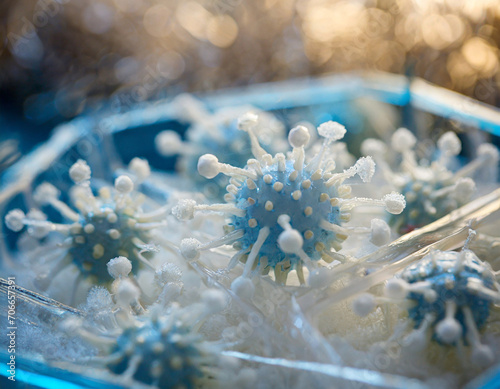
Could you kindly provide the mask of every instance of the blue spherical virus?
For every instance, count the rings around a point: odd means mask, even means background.
[[[473,364],[482,367],[490,366],[494,359],[494,354],[490,347],[482,343],[480,331],[485,328],[500,296],[497,275],[488,263],[482,261],[468,247],[476,232],[472,231],[461,252],[434,250],[417,262],[409,266],[398,275],[387,281],[385,289],[385,297],[380,297],[367,293],[361,294],[353,303],[353,311],[360,316],[366,316],[378,305],[399,304],[403,310],[407,311],[409,320],[406,325],[413,328],[404,343],[416,352],[424,351],[431,341],[444,347],[453,347],[463,361],[466,357],[466,352],[470,352],[470,359]]]
[[[413,324],[414,329],[412,334],[415,338],[416,344],[425,345],[428,339],[432,339],[442,345],[457,346],[460,354],[464,346],[471,346],[471,360],[476,364],[483,367],[491,364],[494,356],[490,348],[481,343],[480,331],[484,329],[495,303],[500,299],[496,275],[488,264],[482,261],[470,250],[464,248],[461,252],[447,251],[433,251],[418,262],[409,266],[399,276],[388,281],[385,294],[394,302],[403,303]]]
[[[287,161],[284,171],[279,171],[278,166],[273,165],[262,168],[262,174],[255,181],[249,179],[243,182],[234,199],[236,207],[246,211],[243,216],[232,215],[228,225],[235,230],[239,230],[243,232],[242,238],[235,244],[235,248],[247,251],[257,240],[260,230],[264,227],[269,227],[268,243],[262,246],[259,253],[258,264],[265,261],[267,266],[274,268],[285,260],[289,261],[288,266],[295,268],[301,261],[300,256],[294,253],[285,253],[276,243],[283,229],[278,220],[279,216],[286,214],[290,217],[290,223],[304,237],[303,250],[312,260],[318,260],[322,257],[322,253],[340,249],[342,242],[348,237],[343,232],[325,229],[324,222],[339,226],[349,219],[349,214],[340,210],[338,199],[340,196],[336,186],[326,186],[326,181],[317,175],[312,179],[313,172],[303,170],[299,173],[294,169],[292,161]]]
[[[470,201],[475,190],[475,183],[469,176],[479,171],[491,171],[491,181],[497,181],[496,173],[499,156],[498,150],[492,144],[482,144],[478,149],[477,158],[458,170],[452,171],[451,166],[456,164],[455,157],[461,152],[461,141],[454,132],[447,132],[440,137],[437,143],[437,157],[430,160],[424,158],[418,159],[416,151],[417,139],[409,130],[402,128],[393,133],[391,145],[392,150],[396,151],[401,162],[398,167],[393,167],[389,158],[390,154],[388,148],[383,142],[373,139],[367,139],[362,146],[363,154],[373,156],[381,169],[386,183],[405,196],[408,206],[400,215],[390,217],[389,224],[395,228],[401,233],[406,233],[437,220]]]
[[[147,230],[141,230],[136,228],[137,221],[134,216],[117,207],[115,203],[110,202],[99,207],[97,211],[81,215],[78,223],[82,228],[74,227],[69,236],[73,244],[69,247],[68,252],[72,259],[72,263],[77,267],[84,278],[89,278],[93,284],[101,284],[111,281],[107,269],[107,262],[117,256],[125,256],[131,261],[134,273],[144,266],[139,257],[138,245],[149,243],[151,236]]]
[[[172,323],[167,316],[142,322],[138,325],[125,329],[117,340],[116,345],[111,351],[112,355],[118,355],[118,358],[107,364],[108,369],[118,375],[122,374],[133,369],[132,377],[135,381],[161,388],[168,388],[183,387],[187,389],[195,388],[197,379],[203,376],[199,361],[203,356],[203,352],[197,345],[196,341],[198,337],[182,326]]]
[[[372,205],[381,206],[391,213],[401,213],[405,205],[404,197],[397,193],[388,194],[381,200],[366,198],[350,198],[351,187],[344,182],[357,174],[363,182],[369,182],[374,172],[375,164],[370,157],[361,158],[352,166],[342,172],[334,172],[336,164],[328,152],[332,143],[342,138],[346,130],[340,123],[328,122],[318,127],[319,134],[325,138],[321,150],[306,163],[304,147],[310,140],[308,129],[302,125],[292,129],[288,138],[293,150],[286,156],[280,152],[273,157],[261,148],[253,129],[257,121],[256,115],[248,114],[239,119],[240,129],[248,133],[252,146],[253,158],[248,160],[245,168],[239,168],[220,162],[216,156],[209,154],[199,157],[198,170],[202,176],[211,179],[222,173],[231,177],[225,198],[228,204],[198,205],[188,200],[181,202],[172,212],[180,219],[190,219],[197,210],[225,211],[230,215],[226,229],[230,233],[219,240],[221,244],[233,243],[233,247],[239,250],[231,263],[235,264],[238,259],[246,263],[243,276],[247,277],[255,267],[264,275],[272,269],[278,282],[285,284],[289,271],[296,270],[299,281],[304,284],[303,265],[312,270],[319,259],[331,262],[336,259],[343,260],[343,256],[338,254],[342,243],[354,230],[343,226],[351,217],[350,210],[359,205]],[[196,241],[180,247],[187,258],[196,258]]]
[[[397,226],[400,233],[410,232],[414,229],[425,225],[444,216],[458,207],[458,203],[452,199],[447,197],[431,200],[430,196],[433,192],[443,188],[444,182],[427,181],[415,179],[408,182],[401,188],[401,192],[405,197],[408,204],[408,210],[401,215],[390,217],[390,224]]]
[[[104,187],[100,189],[98,195],[94,195],[90,185],[91,170],[84,160],[79,160],[70,168],[70,176],[76,185],[70,189],[71,206],[59,200],[60,191],[49,183],[42,183],[34,192],[33,198],[40,206],[51,207],[61,214],[64,222],[58,223],[50,221],[44,213],[35,208],[26,214],[19,209],[10,210],[5,219],[7,227],[15,231],[21,231],[25,226],[29,236],[41,241],[46,250],[45,260],[50,264],[49,269],[38,274],[34,284],[44,291],[59,273],[69,266],[75,266],[78,270],[78,279],[75,285],[77,289],[80,280],[86,280],[93,284],[109,284],[113,278],[108,274],[107,263],[113,258],[122,256],[130,259],[134,273],[150,264],[142,253],[149,251],[145,248],[151,239],[151,230],[164,225],[163,219],[166,209],[161,208],[150,213],[143,213],[141,206],[144,201],[144,196],[134,191],[134,183],[128,176],[122,175],[115,180],[114,188]],[[130,166],[137,177],[147,175],[149,168],[146,161],[136,159]],[[37,260],[36,249],[33,253],[35,266]]]
[[[206,320],[225,309],[227,302],[226,293],[220,290],[204,287],[197,283],[190,283],[190,292],[202,287],[204,291],[196,300],[182,307],[173,298],[172,290],[189,286],[178,279],[180,271],[174,266],[169,266],[158,272],[154,282],[159,289],[156,301],[145,308],[143,302],[146,298],[136,278],[128,277],[129,261],[122,256],[110,261],[109,269],[115,280],[109,290],[103,287],[94,287],[89,293],[86,303],[81,306],[86,314],[79,317],[69,316],[61,323],[60,328],[73,336],[78,336],[99,350],[99,355],[90,358],[93,362],[106,368],[115,375],[113,380],[124,387],[137,387],[143,384],[156,388],[190,388],[209,387],[217,377],[219,364],[218,353],[220,349],[218,344],[206,341],[199,330]]]
[[[478,329],[482,329],[490,313],[491,299],[488,295],[477,294],[477,287],[497,292],[494,286],[495,278],[490,268],[480,261],[472,251],[459,252],[449,252],[436,252],[424,258],[417,264],[411,266],[402,273],[401,278],[408,283],[410,292],[407,296],[408,299],[415,301],[415,305],[409,309],[409,316],[414,322],[415,327],[419,327],[425,319],[427,315],[431,314],[435,323],[439,323],[447,317],[447,309],[450,316],[453,305],[455,313],[453,317],[459,322],[462,329],[462,337],[466,340],[467,332],[467,325],[464,315],[463,308],[470,309],[475,324]],[[417,291],[412,291],[413,287]]]

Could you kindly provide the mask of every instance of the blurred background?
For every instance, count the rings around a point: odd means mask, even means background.
[[[35,144],[46,139],[54,125],[90,110],[107,109],[122,113],[134,105],[152,99],[173,96],[181,92],[199,92],[222,88],[356,70],[377,70],[419,77],[493,105],[499,106],[500,71],[499,66],[500,24],[500,2],[496,0],[88,0],[2,0],[0,6],[0,140],[0,164],[8,164]]]

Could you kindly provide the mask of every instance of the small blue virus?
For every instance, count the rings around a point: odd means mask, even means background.
[[[76,185],[70,191],[70,198],[74,209],[59,199],[60,191],[49,183],[42,183],[34,192],[34,199],[40,206],[51,206],[65,218],[63,223],[50,222],[42,211],[34,209],[26,214],[20,209],[11,210],[5,217],[7,227],[14,231],[21,231],[26,226],[28,235],[38,240],[47,241],[44,247],[48,253],[49,271],[38,275],[35,284],[39,289],[44,290],[49,287],[51,281],[68,266],[75,266],[79,271],[78,281],[74,284],[77,289],[80,280],[86,280],[93,284],[105,284],[112,281],[107,268],[108,261],[117,256],[129,257],[135,274],[140,268],[150,266],[143,253],[151,239],[150,231],[165,224],[161,219],[167,210],[161,208],[148,214],[142,212],[141,205],[144,200],[144,196],[134,191],[134,183],[128,176],[122,175],[115,180],[114,188],[104,187],[99,190],[98,196],[94,195],[90,187],[91,170],[85,161],[79,160],[69,169],[70,176]],[[149,172],[147,161],[136,159],[130,165],[136,176],[144,178]],[[59,239],[48,238],[50,233],[55,233]],[[37,260],[35,251],[33,260]]]
[[[120,375],[127,372],[135,381],[162,388],[181,387],[188,389],[195,387],[196,381],[203,375],[199,361],[203,357],[203,352],[197,344],[200,337],[190,332],[189,329],[172,322],[167,316],[142,322],[138,325],[125,329],[118,339],[115,346],[111,351],[111,355],[117,355],[115,359],[107,363],[107,368],[114,373]]]
[[[201,102],[188,95],[181,95],[173,101],[181,120],[187,121],[190,125],[186,133],[186,141],[183,141],[177,132],[169,130],[163,131],[157,135],[155,142],[156,148],[161,155],[166,156],[180,155],[177,164],[177,170],[181,173],[196,181],[207,189],[205,194],[211,197],[219,197],[227,183],[227,179],[223,176],[217,177],[215,181],[210,181],[199,175],[193,175],[192,172],[196,170],[199,157],[209,150],[223,162],[242,167],[251,156],[251,145],[247,136],[238,130],[237,121],[238,117],[248,111],[258,113],[259,121],[256,126],[255,131],[259,139],[263,143],[265,148],[274,153],[287,148],[283,141],[284,125],[272,115],[256,108],[246,106],[240,107],[221,109],[213,113],[209,112]]]
[[[469,344],[472,349],[472,361],[481,366],[490,365],[493,359],[493,354],[488,346],[481,344],[479,331],[484,328],[493,306],[500,298],[500,293],[495,275],[488,263],[482,262],[471,250],[465,249],[460,252],[448,251],[434,251],[423,258],[417,263],[406,268],[399,277],[389,281],[386,287],[387,296],[399,301],[403,299],[411,302],[408,312],[409,318],[413,321],[416,334],[431,333],[433,339],[442,344],[448,345]]]
[[[429,162],[425,157],[418,161],[415,150],[417,143],[415,136],[408,130],[400,127],[392,136],[391,145],[392,149],[401,154],[401,163],[399,167],[393,170],[387,158],[389,154],[387,146],[381,141],[373,139],[367,139],[362,146],[363,153],[374,157],[382,172],[386,182],[405,196],[408,206],[406,210],[399,215],[390,217],[389,224],[395,228],[401,233],[405,233],[428,224],[442,217],[469,202],[475,190],[475,182],[468,176],[480,170],[485,171],[491,171],[490,178],[495,182],[497,178],[495,172],[499,157],[498,149],[490,144],[482,144],[478,149],[478,157],[467,165],[455,172],[451,171],[449,165],[453,164],[455,158],[460,152],[462,146],[460,140],[454,132],[448,132],[442,135],[437,142],[438,158]]]
[[[198,170],[202,176],[211,179],[222,173],[231,177],[225,197],[228,204],[198,205],[188,200],[180,202],[173,212],[179,219],[191,219],[197,210],[224,211],[230,215],[226,229],[229,233],[220,240],[220,244],[233,243],[233,247],[238,250],[230,265],[234,266],[239,260],[246,261],[243,277],[247,277],[254,268],[258,268],[261,274],[266,274],[273,268],[276,280],[280,283],[285,283],[289,272],[295,268],[300,282],[304,284],[303,265],[312,270],[319,258],[331,263],[334,259],[344,260],[343,256],[337,253],[341,248],[342,243],[354,230],[350,228],[341,226],[351,218],[349,211],[358,205],[373,205],[382,206],[392,213],[401,213],[405,205],[404,197],[395,192],[387,195],[381,200],[366,198],[350,198],[351,187],[343,182],[357,174],[363,182],[369,182],[374,172],[375,165],[371,157],[361,158],[351,167],[340,173],[334,173],[335,161],[326,157],[331,143],[342,138],[346,130],[340,123],[328,122],[319,126],[318,133],[325,138],[320,151],[306,164],[304,147],[310,139],[307,127],[299,126],[291,130],[288,138],[293,150],[287,157],[279,152],[273,157],[261,148],[253,129],[257,122],[257,117],[249,113],[240,118],[238,126],[250,136],[254,159],[249,159],[244,170],[221,162],[213,155],[207,154],[199,158]],[[192,240],[182,247],[187,258],[194,258],[202,247]],[[388,228],[375,224],[378,228],[388,232]]]
[[[435,250],[407,268],[401,273],[387,282],[385,289],[385,297],[380,298],[368,293],[360,295],[353,303],[353,311],[360,316],[366,316],[378,305],[394,303],[399,305],[408,312],[409,324],[414,328],[409,337],[411,345],[422,351],[431,339],[444,346],[455,346],[459,354],[464,353],[464,346],[470,346],[471,352],[470,359],[476,366],[487,367],[493,362],[494,354],[488,346],[481,343],[480,332],[485,327],[495,305],[500,299],[500,292],[496,274],[488,263],[481,261],[468,247],[470,237],[461,252]]]
[[[470,250],[459,253],[455,252],[436,252],[425,258],[417,264],[409,267],[402,273],[401,278],[410,285],[410,292],[406,297],[416,302],[415,306],[409,309],[409,316],[415,323],[415,328],[420,326],[428,313],[434,314],[436,322],[440,322],[455,311],[454,317],[463,329],[462,334],[464,338],[467,334],[466,321],[461,307],[469,307],[476,325],[480,330],[484,325],[490,313],[490,299],[477,294],[475,287],[480,285],[488,289],[494,290],[495,279],[493,273],[489,271]],[[429,286],[433,291],[418,292],[425,284]],[[418,289],[413,293],[412,288]],[[458,260],[458,256],[465,257]]]
[[[98,363],[116,375],[117,381],[127,387],[135,387],[137,382],[159,388],[185,388],[204,387],[213,379],[217,372],[217,355],[218,347],[206,341],[198,331],[200,327],[208,317],[223,310],[227,303],[225,292],[215,289],[205,289],[203,295],[196,302],[183,308],[173,300],[164,301],[163,297],[170,287],[163,283],[163,292],[159,294],[156,302],[145,309],[141,302],[144,296],[135,279],[128,276],[129,262],[125,257],[119,257],[109,262],[109,272],[115,279],[111,288],[113,293],[102,287],[94,287],[90,292],[83,308],[87,314],[85,319],[70,317],[62,323],[61,328],[68,333],[75,334],[92,344],[100,351],[100,355],[91,358],[91,362]]]

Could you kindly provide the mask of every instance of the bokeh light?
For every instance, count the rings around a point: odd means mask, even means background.
[[[56,97],[54,115],[72,117],[106,99],[112,100],[116,109],[124,109],[143,100],[171,95],[184,91],[200,91],[226,87],[352,70],[378,70],[416,76],[498,106],[500,25],[500,3],[495,0],[258,0],[91,0],[84,2],[73,0],[6,0],[0,7],[2,22],[0,56],[0,88],[29,106],[45,100],[49,106]]]

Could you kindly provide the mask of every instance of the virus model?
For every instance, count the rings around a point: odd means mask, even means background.
[[[216,180],[217,186],[213,184],[205,186],[211,183],[199,175],[193,175],[197,165],[199,157],[209,150],[224,162],[237,166],[245,165],[247,160],[251,157],[251,147],[248,138],[237,129],[237,118],[248,111],[258,112],[259,118],[255,131],[260,141],[273,153],[284,150],[286,146],[283,141],[284,127],[275,117],[268,113],[261,111],[256,108],[240,107],[222,110],[212,113],[208,112],[203,103],[188,95],[182,95],[176,99],[174,105],[178,108],[180,119],[191,124],[186,134],[186,142],[182,141],[178,133],[170,130],[164,131],[158,134],[155,141],[158,152],[165,156],[180,155],[177,165],[178,171],[208,188],[208,195],[215,197],[222,197],[217,192],[222,193],[227,181],[221,176]]]
[[[46,242],[40,246],[44,250],[44,254],[40,256],[40,250],[24,247],[21,239],[20,249],[28,252],[34,262],[49,262],[50,266],[49,270],[37,275],[35,286],[45,291],[55,277],[68,266],[75,266],[79,273],[75,288],[84,279],[93,284],[105,284],[112,281],[107,269],[107,261],[119,255],[129,257],[134,274],[141,268],[152,267],[142,253],[148,251],[147,246],[151,238],[150,231],[165,224],[162,220],[168,209],[159,208],[149,213],[143,213],[141,205],[145,199],[144,196],[134,191],[134,183],[128,176],[122,175],[115,179],[114,188],[104,187],[99,190],[99,195],[95,196],[90,186],[91,169],[84,160],[79,160],[69,170],[70,177],[76,185],[70,190],[71,207],[59,199],[60,193],[52,184],[44,183],[37,187],[34,193],[34,200],[41,206],[51,207],[59,212],[63,218],[63,223],[50,222],[40,209],[32,209],[26,214],[20,209],[11,210],[5,217],[6,226],[14,231],[20,231],[27,227],[27,234],[33,238]],[[141,177],[149,172],[149,167],[144,160],[135,160],[130,165],[136,176]]]
[[[481,343],[479,331],[484,328],[492,310],[500,299],[500,292],[496,274],[487,263],[483,262],[470,250],[464,248],[461,252],[447,251],[434,251],[406,269],[398,276],[388,281],[386,285],[385,298],[378,298],[368,294],[361,295],[354,303],[354,311],[362,317],[371,312],[377,302],[389,302],[399,304],[407,310],[409,318],[413,324],[414,330],[410,336],[413,340],[412,344],[426,345],[431,339],[443,345],[458,346],[458,351],[462,352],[464,344],[471,347],[471,361],[482,368],[493,362],[493,351],[486,345]]]
[[[401,233],[405,233],[428,224],[442,217],[465,204],[470,200],[475,190],[475,182],[468,177],[479,170],[490,171],[490,179],[496,181],[497,177],[495,173],[499,158],[499,151],[492,144],[483,144],[479,146],[477,158],[457,171],[452,172],[448,166],[456,162],[453,158],[461,152],[461,142],[455,133],[447,132],[440,137],[437,143],[439,157],[430,163],[425,159],[417,160],[415,149],[417,141],[413,134],[407,129],[401,128],[393,134],[391,147],[402,156],[400,167],[393,170],[388,160],[388,147],[381,141],[373,139],[367,139],[362,146],[363,154],[373,156],[382,171],[385,181],[395,190],[400,192],[405,196],[408,206],[402,214],[391,217],[389,223]]]
[[[193,240],[185,240],[181,246],[181,250],[186,258],[196,258],[200,250],[231,242],[238,251],[231,262],[230,268],[240,260],[246,261],[243,276],[233,281],[233,287],[239,290],[251,289],[249,277],[254,268],[264,275],[272,268],[277,282],[285,283],[289,272],[294,268],[300,281],[304,284],[303,264],[311,271],[316,267],[315,262],[322,259],[329,263],[336,259],[343,260],[344,256],[337,253],[343,242],[355,229],[343,226],[351,217],[349,211],[358,205],[375,205],[385,207],[387,211],[397,214],[403,211],[405,204],[404,197],[397,193],[388,194],[381,200],[366,198],[350,198],[351,187],[343,183],[349,178],[358,175],[363,182],[370,181],[375,167],[373,160],[369,157],[359,159],[354,165],[340,173],[332,173],[336,163],[327,157],[329,147],[333,142],[342,138],[347,130],[339,123],[327,122],[318,127],[318,133],[325,138],[321,149],[306,165],[304,147],[309,142],[309,133],[306,127],[299,126],[291,130],[288,138],[293,150],[287,157],[279,152],[273,157],[261,148],[253,129],[257,123],[257,117],[250,113],[240,118],[239,127],[249,135],[255,159],[249,159],[244,169],[219,162],[214,155],[206,154],[199,159],[198,172],[209,180],[222,173],[231,177],[225,197],[227,204],[197,205],[191,201],[180,202],[173,212],[179,219],[191,219],[195,211],[206,210],[227,212],[230,216],[226,229],[230,232],[218,242],[213,242],[204,246]],[[378,228],[386,229],[375,223]]]
[[[168,307],[164,305],[152,305],[146,311],[139,303],[141,291],[134,281],[127,276],[130,264],[127,258],[117,257],[107,264],[110,275],[115,278],[112,295],[103,287],[95,287],[90,293],[84,308],[87,313],[86,319],[67,319],[63,324],[63,329],[84,338],[100,350],[102,355],[92,358],[91,362],[104,367],[117,376],[119,383],[129,386],[140,383],[159,388],[192,388],[206,385],[217,373],[216,347],[204,341],[198,330],[207,317],[224,309],[227,303],[225,293],[215,289],[207,289],[203,292],[201,300],[183,308],[171,300]]]

